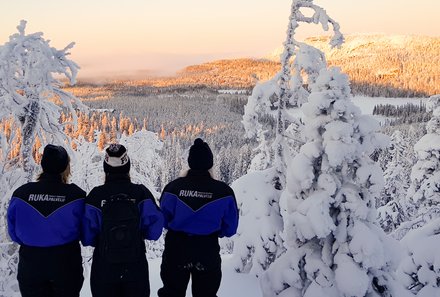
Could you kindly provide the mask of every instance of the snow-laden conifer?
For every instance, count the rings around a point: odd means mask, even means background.
[[[406,199],[406,212],[410,219],[399,227],[394,234],[396,238],[400,239],[411,229],[419,228],[434,219],[440,217],[440,95],[435,95],[428,99],[427,110],[432,112],[432,117],[426,125],[426,129],[427,133],[415,144],[414,149],[417,159],[411,171],[411,182]]]
[[[263,296],[287,296],[291,297],[308,296],[345,297],[388,296],[405,296],[391,275],[396,263],[393,256],[397,251],[392,241],[388,240],[384,232],[376,222],[375,201],[383,185],[383,176],[380,168],[369,156],[374,150],[387,145],[387,137],[376,132],[380,125],[369,116],[362,115],[359,109],[352,103],[347,75],[341,73],[338,68],[321,69],[316,82],[311,86],[312,92],[307,102],[302,106],[305,124],[303,135],[306,140],[299,153],[288,166],[287,188],[283,193],[280,200],[284,224],[283,236],[286,252],[273,263],[262,278]]]
[[[270,168],[265,170],[250,172],[237,180],[232,185],[238,201],[238,207],[240,211],[240,222],[237,233],[234,239],[233,257],[234,267],[237,272],[250,273],[256,275],[261,275],[275,260],[284,250],[281,238],[279,232],[283,229],[282,220],[280,216],[278,203],[280,191],[273,188],[272,180],[274,173],[274,168]]]
[[[160,176],[159,172],[163,171],[163,161],[158,152],[163,148],[163,143],[159,139],[157,134],[146,130],[140,130],[128,136],[126,135],[122,135],[119,141],[120,144],[124,145],[127,149],[131,164],[130,174],[132,182],[145,185],[152,193],[154,197],[158,199],[160,194],[160,190],[158,187]]]
[[[249,272],[259,275],[270,266],[273,261],[284,251],[280,234],[283,228],[282,219],[279,206],[280,195],[285,187],[286,171],[286,162],[293,158],[302,142],[298,135],[302,128],[302,124],[297,116],[298,108],[306,101],[310,91],[309,86],[314,83],[321,69],[328,67],[323,52],[295,39],[296,30],[301,23],[320,24],[326,32],[331,25],[333,32],[333,37],[330,42],[330,46],[339,46],[343,41],[343,37],[339,30],[339,25],[320,7],[314,4],[312,0],[293,0],[291,10],[283,53],[281,57],[281,70],[274,78],[266,82],[257,84],[248,100],[243,118],[243,122],[247,137],[256,138],[259,143],[259,152],[252,162],[251,168],[263,170],[251,173],[254,179],[259,180],[258,187],[250,186],[255,184],[246,176],[232,185],[239,192],[238,197],[241,210],[240,217],[241,221],[234,244],[234,258],[236,271]],[[259,228],[252,232],[248,232],[249,226],[266,224],[263,228]]]
[[[76,115],[74,107],[86,108],[83,104],[75,97],[62,89],[62,83],[54,77],[54,75],[63,76],[68,79],[70,83],[74,84],[79,66],[68,58],[69,50],[74,46],[73,42],[60,51],[49,45],[49,41],[43,38],[43,32],[25,34],[26,21],[21,21],[18,27],[18,33],[11,35],[9,39],[0,49],[0,118],[6,118],[12,116],[20,126],[22,135],[21,156],[23,168],[27,174],[27,179],[31,180],[35,166],[32,156],[32,147],[37,136],[44,143],[56,143],[61,144],[67,139],[59,122],[61,107],[55,103],[60,103],[72,113],[75,119]]]
[[[427,297],[440,296],[440,255],[438,251],[440,244],[440,218],[436,218],[425,225],[419,228],[410,231],[400,241],[405,249],[405,256],[398,266],[396,275],[399,280],[412,295],[410,296]]]
[[[259,143],[258,149],[259,153],[255,159],[260,161],[254,167],[262,170],[272,166],[275,166],[274,186],[278,189],[284,188],[286,160],[292,156],[291,146],[298,145],[298,141],[293,134],[288,131],[290,125],[299,125],[298,120],[292,109],[296,109],[307,99],[309,92],[307,86],[312,84],[321,69],[327,66],[324,53],[316,48],[299,41],[295,37],[296,31],[301,23],[309,23],[320,24],[325,31],[329,30],[329,24],[333,28],[333,36],[329,43],[332,47],[342,45],[343,37],[339,30],[339,24],[327,15],[324,9],[314,4],[312,0],[293,0],[291,9],[283,52],[281,56],[281,70],[271,80],[257,84],[248,100],[242,122],[245,128],[247,137],[256,139]],[[304,9],[312,10],[312,15],[308,16]]]
[[[380,206],[378,209],[378,221],[386,233],[389,233],[397,228],[400,224],[408,219],[405,214],[404,209],[402,205],[405,201],[406,194],[409,186],[409,177],[412,164],[408,155],[409,149],[407,142],[401,131],[397,130],[391,135],[391,144],[388,149],[391,160],[387,165],[384,174],[385,185],[381,193],[379,201],[376,202],[376,206]]]
[[[85,140],[82,135],[78,140],[75,140],[75,148],[73,156],[72,154],[71,171],[71,175],[70,182],[74,183],[88,193],[95,187],[103,184],[105,179],[103,169],[104,152],[100,151],[96,143],[92,143]]]

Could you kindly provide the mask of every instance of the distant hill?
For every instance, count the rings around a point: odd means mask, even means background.
[[[328,45],[329,37],[320,37],[310,38],[305,41],[325,52],[329,65],[340,66],[344,72],[350,76],[353,92],[379,96],[426,96],[440,93],[440,37],[410,36],[368,35],[349,35],[340,49],[330,49]],[[280,48],[266,58],[278,62],[282,48]]]
[[[258,80],[269,80],[278,71],[281,63],[267,59],[250,59],[244,58],[242,59],[235,59],[214,61],[197,65],[188,66],[180,71],[173,77],[149,78],[138,83],[159,87],[182,86],[205,86],[210,88],[223,89],[250,89],[255,85]]]
[[[306,42],[322,50],[326,53],[329,65],[339,66],[346,73],[350,76],[352,89],[355,94],[362,94],[372,96],[397,97],[410,97],[429,96],[435,94],[440,94],[440,37],[402,36],[370,35],[351,35],[346,37],[346,41],[340,49],[330,49],[328,45],[328,37],[322,37],[308,38]],[[183,69],[173,77],[150,78],[132,83],[138,85],[160,87],[182,87],[201,86],[218,89],[252,89],[257,81],[263,81],[271,78],[280,70],[279,57],[283,48],[280,48],[270,55],[261,59],[244,59],[221,60],[187,67]]]

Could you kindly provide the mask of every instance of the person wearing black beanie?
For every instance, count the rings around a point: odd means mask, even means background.
[[[150,295],[148,263],[146,257],[146,249],[144,240],[156,240],[161,236],[163,228],[163,216],[152,194],[144,185],[132,183],[129,174],[131,164],[126,146],[114,143],[106,148],[103,165],[105,176],[104,184],[93,188],[86,198],[85,214],[83,224],[82,242],[84,246],[94,246],[93,259],[90,280],[91,291],[93,297],[146,297]]]
[[[192,281],[192,296],[215,297],[220,286],[222,272],[221,267],[220,249],[218,241],[218,237],[230,237],[236,233],[238,225],[238,208],[234,192],[227,184],[214,179],[209,171],[213,166],[213,154],[208,144],[198,137],[189,149],[188,164],[190,168],[186,175],[171,182],[165,186],[160,199],[160,205],[165,218],[165,226],[167,230],[160,274],[164,286],[158,290],[158,297],[167,297],[184,296],[190,277]]]
[[[8,209],[7,217],[8,221],[8,231],[12,240],[20,245],[18,272],[18,282],[21,296],[45,297],[50,296],[78,297],[83,283],[83,274],[81,250],[79,243],[81,224],[84,213],[84,202],[86,193],[76,185],[66,183],[70,173],[70,159],[65,149],[61,146],[49,144],[44,149],[41,161],[42,172],[35,182],[27,183],[14,191]]]
[[[209,145],[200,138],[197,138],[194,143],[190,148],[188,158],[188,164],[191,169],[196,170],[210,170],[213,166],[213,155]]]
[[[55,174],[59,174],[63,172],[69,164],[69,158],[66,150],[62,146],[58,146],[49,144],[44,148],[41,161],[41,165],[43,172],[48,173]]]

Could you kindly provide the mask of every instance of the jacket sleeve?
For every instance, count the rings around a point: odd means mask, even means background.
[[[228,203],[222,220],[221,229],[219,235],[219,237],[230,237],[236,234],[238,226],[239,217],[237,204],[235,196],[233,192],[232,191],[230,198],[232,199],[228,199]]]
[[[168,229],[169,224],[175,216],[175,211],[176,205],[177,199],[176,201],[176,196],[168,192],[167,191],[167,187],[165,187],[161,196],[160,201],[160,207],[164,217],[164,228]]]
[[[16,233],[16,202],[17,198],[12,197],[7,211],[8,232],[12,240],[13,241],[21,245],[23,244],[22,242],[19,238]]]
[[[91,197],[93,197],[93,190],[87,197],[85,203],[85,210],[84,215],[82,220],[81,237],[81,241],[84,246],[91,246],[95,247],[97,242],[97,238],[101,230],[102,217],[102,213],[100,209],[90,203]]]
[[[148,240],[157,240],[161,236],[164,224],[164,220],[163,215],[156,203],[152,194],[148,189],[144,188],[144,195],[146,195],[146,199],[142,200],[139,205],[140,212],[141,216],[141,231],[144,238]]]

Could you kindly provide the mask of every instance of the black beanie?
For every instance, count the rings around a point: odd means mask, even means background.
[[[50,144],[48,144],[44,149],[41,161],[41,166],[44,173],[60,174],[65,171],[69,163],[69,158],[66,150],[62,146],[58,146]]]
[[[130,169],[130,160],[127,153],[127,149],[123,145],[119,144],[112,144],[105,150],[104,165],[103,163],[105,173],[128,173]]]
[[[188,161],[189,167],[194,170],[210,170],[213,166],[213,155],[211,150],[208,144],[198,137],[194,142],[194,143],[190,148],[189,152]]]

